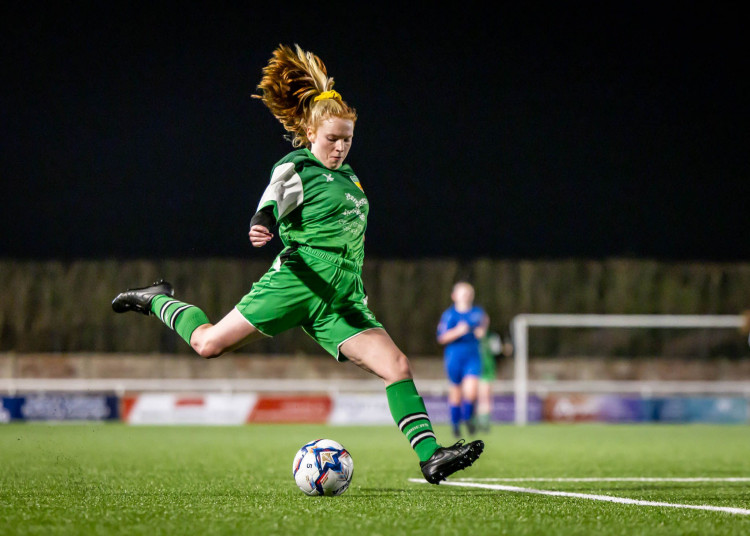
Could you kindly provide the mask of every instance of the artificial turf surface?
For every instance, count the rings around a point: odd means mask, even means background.
[[[0,424],[0,534],[112,534],[143,535],[281,534],[285,535],[508,534],[548,535],[595,534],[617,535],[750,534],[750,515],[669,507],[610,503],[575,497],[562,497],[501,490],[425,484],[409,480],[421,478],[415,454],[395,427],[354,427],[310,425],[253,425],[232,427],[132,426],[120,424]],[[739,425],[575,425],[496,426],[482,436],[487,450],[473,467],[456,474],[451,480],[580,493],[677,504],[706,505],[750,510],[750,427]],[[301,444],[323,437],[338,440],[352,453],[355,477],[349,490],[340,497],[307,497],[296,487],[291,474],[292,459]],[[738,481],[681,482],[521,480],[608,477],[746,478]],[[445,444],[453,441],[445,427],[437,427],[438,437]]]

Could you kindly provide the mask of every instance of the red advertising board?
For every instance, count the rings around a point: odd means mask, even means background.
[[[599,420],[599,412],[600,408],[599,397],[582,394],[573,394],[569,395],[551,395],[545,398],[543,405],[543,420],[554,422],[587,422]]]
[[[332,409],[332,400],[328,395],[309,396],[305,395],[295,396],[261,396],[260,395],[246,422],[250,423],[327,423]]]

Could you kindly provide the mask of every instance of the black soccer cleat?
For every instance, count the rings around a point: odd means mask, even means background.
[[[120,313],[131,311],[139,312],[146,315],[150,315],[150,308],[153,298],[158,295],[162,295],[173,296],[173,288],[171,284],[163,280],[160,280],[147,287],[133,289],[129,289],[119,294],[112,302],[112,307],[115,312]]]
[[[420,462],[420,466],[425,479],[432,484],[438,484],[449,476],[458,471],[471,466],[473,462],[477,460],[484,448],[484,442],[481,440],[476,440],[464,445],[464,440],[462,439],[450,447],[440,447],[426,462]]]

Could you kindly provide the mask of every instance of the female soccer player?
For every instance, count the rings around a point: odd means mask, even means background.
[[[451,297],[453,304],[442,314],[437,330],[437,342],[444,346],[445,371],[450,383],[448,398],[450,409],[452,427],[455,435],[460,436],[461,423],[465,424],[470,434],[475,434],[474,412],[477,399],[479,378],[482,366],[479,341],[484,337],[489,321],[488,317],[481,307],[474,305],[474,287],[467,282],[461,280],[453,286]]]
[[[476,418],[477,429],[485,432],[489,431],[491,418],[492,402],[492,382],[496,379],[497,369],[496,359],[501,354],[503,345],[502,340],[499,334],[487,331],[484,336],[480,338],[481,373],[479,379],[477,395]]]
[[[333,88],[334,83],[321,60],[312,53],[282,45],[274,51],[258,86],[260,99],[285,128],[295,149],[273,166],[270,181],[250,222],[249,239],[254,247],[264,247],[273,237],[276,226],[284,246],[269,270],[224,318],[214,325],[200,308],[174,299],[172,286],[166,281],[122,292],[111,303],[116,312],[134,311],[154,315],[181,336],[201,357],[214,358],[264,336],[272,336],[298,325],[338,361],[348,360],[384,379],[391,414],[419,458],[425,480],[436,485],[451,474],[472,464],[483,451],[483,441],[462,442],[443,448],[437,441],[423,401],[415,387],[409,362],[368,308],[361,276],[364,253],[364,235],[370,206],[360,181],[350,165],[344,163],[351,147],[357,114]]]

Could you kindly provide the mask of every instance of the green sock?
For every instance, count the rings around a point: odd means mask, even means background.
[[[178,301],[171,297],[166,295],[158,295],[153,298],[151,305],[151,312],[156,316],[168,327],[177,332],[178,335],[189,344],[191,336],[194,330],[201,325],[209,323],[207,315],[200,309],[193,305]]]
[[[410,442],[412,447],[422,462],[428,460],[440,446],[437,442],[422,398],[418,393],[412,379],[405,379],[394,383],[386,387],[386,393],[389,406],[392,416],[398,427]]]

